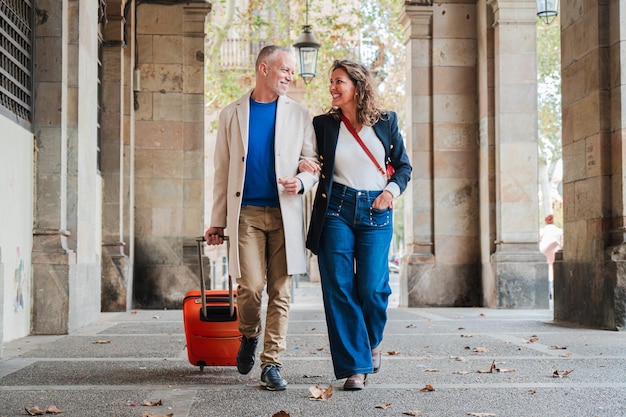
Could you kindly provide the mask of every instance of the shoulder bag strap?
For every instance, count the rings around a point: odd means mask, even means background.
[[[343,121],[347,128],[357,141],[366,153],[376,166],[381,173],[381,174],[386,175],[386,171],[382,168],[376,159],[370,151],[363,142],[354,128],[346,117],[342,113],[340,116],[342,121]]]

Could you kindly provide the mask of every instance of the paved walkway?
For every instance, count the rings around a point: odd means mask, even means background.
[[[0,361],[0,416],[27,416],[25,408],[55,406],[64,411],[60,416],[115,416],[268,417],[423,416],[574,417],[609,417],[626,416],[626,333],[570,328],[553,325],[551,310],[495,310],[479,308],[450,308],[390,309],[381,372],[369,377],[370,384],[361,392],[344,392],[333,375],[319,290],[314,284],[301,283],[295,294],[290,321],[288,348],[284,355],[284,375],[290,385],[285,392],[269,392],[259,387],[260,368],[256,367],[248,376],[239,375],[234,367],[206,367],[202,373],[187,361],[181,311],[144,311],[103,314],[100,322],[68,336],[32,336],[5,344],[3,357]],[[333,387],[333,395],[325,401],[311,399],[310,388],[317,385],[323,388]],[[161,402],[162,406],[143,406],[143,402]]]

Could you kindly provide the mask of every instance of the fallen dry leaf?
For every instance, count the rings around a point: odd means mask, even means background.
[[[311,386],[309,389],[312,395],[310,398],[318,400],[325,400],[331,397],[333,389],[332,390],[332,385],[325,389],[319,386],[320,385],[314,385],[316,386]]]
[[[401,353],[397,351],[388,351],[387,354],[392,356],[397,355],[398,355]]]
[[[143,414],[142,412],[142,417],[173,417],[174,414],[173,413],[165,414],[154,414],[150,412],[144,412]]]
[[[461,334],[460,336],[464,338],[469,338],[473,337],[473,334]]]
[[[487,316],[483,313],[480,313],[479,316],[483,317]]]
[[[43,410],[36,406],[29,408],[25,408],[25,411],[30,415],[35,415],[56,414],[62,413],[65,411],[59,409],[54,405],[50,405],[45,409]]]
[[[435,368],[428,368],[421,371],[425,372],[440,372],[440,370]]]
[[[414,328],[417,326],[413,324],[410,324],[405,327],[407,328]]]
[[[283,410],[282,410],[277,413],[273,414],[272,417],[290,417],[290,414],[286,412]]]
[[[530,339],[528,340],[522,339],[525,341],[523,342],[528,344],[536,342],[536,341],[540,339],[535,335],[532,335]]]
[[[322,375],[308,375],[306,374],[302,376],[305,378],[313,378],[322,377]]]
[[[419,415],[422,411],[423,410],[419,410],[417,411],[403,411],[402,414],[404,415],[415,416],[419,416]]]
[[[97,340],[93,342],[91,343],[93,344],[109,344],[112,342],[109,340]]]
[[[455,374],[464,375],[469,373],[469,371],[454,371],[453,374]]]
[[[463,330],[466,328],[462,327],[458,327],[458,330]]]
[[[420,392],[428,392],[435,391],[435,388],[430,384],[426,384],[425,387],[420,390]]]
[[[141,404],[144,406],[162,406],[162,400],[159,400],[155,401],[145,401]]]
[[[478,353],[484,353],[489,351],[488,348],[484,347],[477,347],[473,349],[473,352]]]
[[[157,315],[156,315],[151,318],[155,319],[160,319],[161,317]]]
[[[568,357],[572,356],[572,353],[568,352],[566,353],[561,354],[558,356],[563,357]]]
[[[556,377],[561,378],[565,377],[574,371],[574,369],[572,369],[568,371],[561,371],[555,370],[553,373],[553,377]]]
[[[381,404],[375,405],[375,408],[386,409],[390,407],[391,405],[391,403],[383,403],[385,404]]]
[[[137,313],[137,311],[135,310],[131,310],[130,314],[132,315],[136,315]]]
[[[467,415],[477,417],[485,417],[496,416],[496,414],[490,413],[478,413],[468,412]]]
[[[465,362],[467,361],[464,357],[458,356],[451,356],[448,358],[453,359],[457,361]]]
[[[55,405],[51,405],[47,407],[45,411],[50,414],[57,414],[62,413],[65,411],[58,409]]]
[[[537,393],[537,390],[532,389],[534,390],[529,390],[529,393],[533,395]]]
[[[565,346],[554,345],[549,347],[552,349],[560,349],[564,350],[568,348]]]

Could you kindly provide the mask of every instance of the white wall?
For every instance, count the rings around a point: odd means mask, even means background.
[[[3,341],[9,341],[28,335],[31,327],[31,263],[33,216],[33,146],[34,137],[32,133],[0,115],[0,237],[1,259],[3,266],[0,270],[0,298],[1,296],[0,327]]]

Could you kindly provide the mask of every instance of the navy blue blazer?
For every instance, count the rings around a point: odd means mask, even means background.
[[[336,149],[340,125],[340,121],[327,114],[314,117],[313,122],[321,167],[320,178],[314,202],[310,225],[307,237],[306,246],[316,255],[319,248],[319,242],[332,190]],[[385,161],[395,167],[395,172],[390,180],[398,185],[401,192],[405,190],[410,179],[412,168],[402,137],[399,132],[396,112],[388,111],[386,115],[372,127],[385,149]]]

